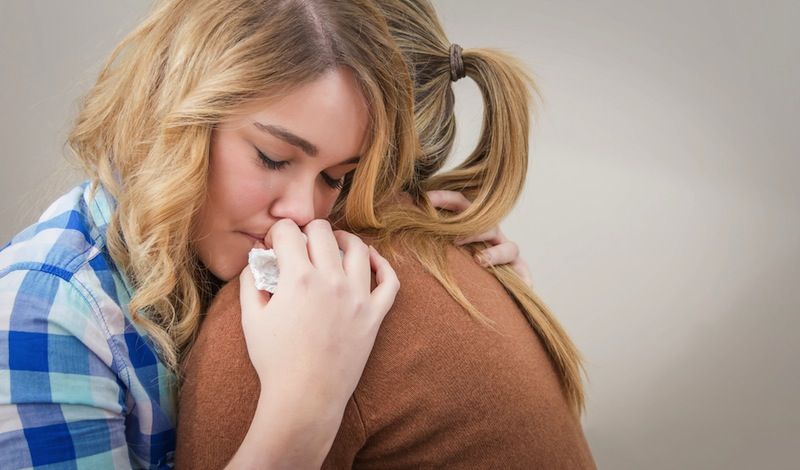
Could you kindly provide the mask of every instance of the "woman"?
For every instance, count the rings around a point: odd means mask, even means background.
[[[118,46],[83,103],[68,142],[91,180],[57,200],[35,224],[16,236],[0,253],[0,468],[24,468],[58,464],[92,468],[169,467],[173,460],[175,405],[181,358],[198,332],[201,316],[219,285],[244,273],[247,250],[262,242],[275,248],[285,269],[281,296],[246,313],[251,358],[264,384],[258,422],[270,425],[254,429],[258,444],[243,443],[238,459],[262,458],[277,465],[302,466],[335,434],[344,406],[361,373],[379,325],[398,289],[396,276],[384,258],[351,234],[333,230],[322,220],[333,210],[360,226],[382,226],[373,209],[387,203],[400,188],[385,175],[410,172],[417,143],[413,127],[411,87],[401,58],[375,6],[367,1],[346,2],[175,0],[163,2]],[[319,358],[304,374],[290,374],[273,361],[279,356]],[[264,319],[287,319],[289,314],[306,322],[263,325]],[[339,355],[322,354],[344,341],[352,347]],[[293,341],[300,333],[320,338],[316,343]],[[320,305],[328,312],[324,331],[318,321]],[[377,287],[370,288],[369,272],[375,272]],[[344,270],[337,249],[344,250]],[[297,390],[318,391],[305,397]]]
[[[383,206],[375,212],[385,221],[384,229],[367,231],[362,227],[347,226],[393,253],[392,262],[402,283],[397,300],[381,328],[372,355],[344,413],[343,422],[327,456],[312,466],[327,468],[594,468],[594,463],[577,420],[583,405],[579,355],[556,321],[509,266],[483,271],[468,257],[478,246],[459,251],[450,245],[468,230],[479,231],[503,217],[521,191],[527,161],[528,83],[522,70],[508,56],[482,49],[461,52],[457,45],[450,45],[429,2],[422,0],[377,0],[411,69],[415,84],[415,119],[423,150],[415,164],[415,172],[402,178],[404,204]],[[177,461],[184,468],[219,468],[224,466],[248,431],[261,390],[254,369],[249,363],[239,317],[256,298],[235,283],[224,286],[211,308],[186,365],[186,382],[181,396]],[[451,150],[454,134],[452,81],[467,75],[474,79],[484,95],[484,125],[476,151],[453,171],[436,174]],[[458,215],[435,214],[417,194],[436,188],[464,188],[478,203],[457,205]]]

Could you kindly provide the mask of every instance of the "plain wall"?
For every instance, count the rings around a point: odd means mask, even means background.
[[[452,40],[466,48],[498,46],[520,57],[532,70],[545,98],[532,132],[532,156],[526,193],[503,227],[531,266],[536,290],[557,314],[584,354],[589,380],[585,432],[601,469],[782,469],[796,466],[796,447],[800,440],[799,312],[800,250],[800,148],[798,122],[800,70],[800,3],[793,1],[485,1],[444,0],[435,2]],[[0,0],[0,139],[3,145],[0,178],[0,245],[33,220],[53,198],[81,179],[64,164],[63,143],[79,97],[91,84],[103,59],[146,10],[149,2]],[[455,84],[459,125],[458,156],[470,150],[480,125],[480,94],[467,78]]]

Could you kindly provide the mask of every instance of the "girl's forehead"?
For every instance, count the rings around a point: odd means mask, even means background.
[[[338,157],[358,155],[363,149],[368,134],[369,116],[369,108],[354,74],[348,68],[340,67],[324,74],[314,81],[299,86],[275,99],[254,103],[238,121],[236,126],[248,126],[270,138],[280,138],[293,144],[311,156],[334,156]]]

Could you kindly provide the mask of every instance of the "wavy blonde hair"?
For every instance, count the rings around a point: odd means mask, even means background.
[[[404,244],[460,304],[477,319],[492,327],[492,322],[471,305],[448,272],[445,248],[456,239],[480,233],[498,225],[509,213],[523,189],[528,166],[528,141],[530,108],[534,97],[541,95],[519,61],[499,51],[486,49],[467,49],[462,52],[464,71],[477,85],[482,93],[484,110],[482,127],[477,145],[465,161],[450,171],[439,172],[451,153],[455,135],[454,96],[451,86],[450,43],[430,2],[423,0],[375,0],[386,17],[392,34],[404,54],[414,82],[415,100],[415,123],[421,147],[413,172],[405,182],[405,189],[418,200],[419,211],[409,211],[407,207],[389,206],[379,208],[382,229],[370,233],[383,240],[387,249],[397,242]],[[529,323],[541,339],[559,375],[565,397],[577,416],[584,410],[581,357],[576,347],[544,302],[507,265],[489,268],[524,312]],[[457,214],[435,211],[425,197],[425,191],[440,189],[460,191],[472,201],[470,208]],[[372,214],[350,210],[346,215],[347,226],[357,232],[369,229]],[[473,255],[486,244],[475,244],[468,248]]]
[[[413,159],[418,153],[413,121],[413,94],[407,69],[381,14],[370,0],[339,2],[332,0],[170,0],[157,3],[143,22],[114,49],[93,87],[84,98],[67,143],[95,185],[102,185],[116,201],[116,208],[107,230],[108,248],[119,269],[131,280],[135,290],[128,308],[135,323],[147,333],[167,367],[177,372],[183,355],[192,344],[211,293],[210,278],[198,260],[192,246],[192,225],[206,195],[210,140],[214,126],[236,115],[246,104],[276,96],[342,65],[353,69],[369,106],[371,143],[354,174],[350,202],[362,216],[359,221],[371,227],[379,226],[373,207],[401,190],[402,179],[395,176],[413,172]]]

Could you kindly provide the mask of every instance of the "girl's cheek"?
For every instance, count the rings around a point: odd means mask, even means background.
[[[329,194],[324,194],[318,195],[316,206],[316,211],[315,217],[320,219],[329,217],[338,196],[338,192],[330,191],[325,191]]]

